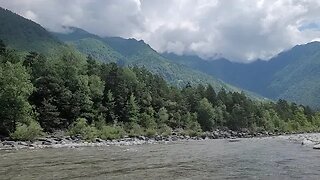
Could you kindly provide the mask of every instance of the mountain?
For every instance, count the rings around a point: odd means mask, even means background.
[[[212,61],[207,61],[196,56],[178,56],[174,54],[162,54],[172,61],[183,64],[187,66],[216,77],[226,82],[236,86],[259,94],[272,99],[286,99],[298,103],[309,105],[313,107],[320,107],[320,97],[316,94],[320,93],[320,42],[312,42],[304,45],[298,45],[288,50],[284,51],[267,61],[259,60],[248,64],[232,62],[225,59],[220,59]]]
[[[24,51],[36,51],[44,53],[49,53],[58,50],[65,45],[61,42],[40,25],[8,10],[4,9],[0,7],[0,39],[3,40],[5,44],[12,48]]]
[[[78,28],[71,27],[68,33],[53,33],[57,38],[73,46],[81,52],[91,56],[103,62],[115,62],[122,65],[129,66],[137,66],[144,67],[154,73],[160,75],[172,84],[180,86],[184,86],[189,82],[193,84],[212,84],[216,90],[220,90],[222,88],[233,91],[240,91],[240,90],[225,83],[211,76],[188,67],[171,61],[167,59],[158,53],[142,40],[139,41],[135,39],[126,39],[118,37],[109,37],[103,38]]]
[[[129,66],[143,66],[155,73],[160,75],[173,84],[179,86],[184,86],[189,82],[193,84],[212,84],[216,90],[220,90],[222,88],[232,91],[240,91],[239,89],[229,85],[211,76],[180,64],[172,62],[159,54],[143,41],[138,41],[134,39],[125,39],[117,37],[113,37],[103,38],[78,28],[68,28],[69,33],[50,33],[40,25],[8,10],[0,8],[0,39],[10,48],[15,49],[23,53],[30,51],[36,51],[47,55],[48,57],[53,58],[63,52],[73,52],[78,55],[79,58],[83,59],[84,55],[90,55],[99,60],[106,62],[115,62],[122,65]],[[63,42],[66,42],[73,46],[68,46]]]

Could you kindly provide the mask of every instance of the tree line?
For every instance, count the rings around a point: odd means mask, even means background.
[[[282,100],[275,102],[263,102],[250,99],[244,93],[236,92],[228,92],[223,89],[217,91],[210,85],[192,85],[187,83],[185,87],[180,88],[167,84],[165,80],[159,76],[151,73],[144,68],[134,67],[121,67],[114,63],[107,64],[98,62],[91,57],[84,58],[80,55],[72,51],[62,52],[54,58],[49,58],[35,52],[21,53],[8,48],[0,41],[0,135],[9,136],[15,139],[30,140],[44,133],[50,133],[60,130],[65,131],[72,135],[80,134],[87,139],[98,137],[105,139],[119,138],[127,135],[132,136],[145,135],[149,136],[160,135],[170,135],[174,129],[183,134],[193,136],[199,135],[204,131],[210,131],[216,128],[226,127],[235,130],[257,132],[263,131],[276,132],[294,132],[317,131],[320,126],[320,114],[305,106],[299,105]]]

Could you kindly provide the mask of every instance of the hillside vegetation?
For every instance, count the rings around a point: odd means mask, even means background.
[[[241,91],[238,89],[226,84],[215,78],[204,73],[199,72],[180,64],[172,62],[160,55],[142,40],[138,41],[134,39],[126,39],[118,37],[111,37],[103,38],[89,33],[79,28],[70,28],[70,33],[52,33],[59,39],[73,46],[81,52],[91,56],[102,62],[115,62],[119,65],[124,66],[133,66],[144,67],[152,72],[161,76],[172,84],[182,87],[189,83],[194,84],[211,84],[217,90],[221,89],[222,87],[228,90],[235,91]]]
[[[63,43],[61,43],[58,39],[51,35],[51,34],[38,24],[30,20],[24,18],[8,10],[4,9],[0,7],[0,39],[4,41],[8,46],[19,50],[30,51],[37,51],[43,53],[54,53],[59,50],[63,47]]]
[[[67,132],[71,135],[81,135],[84,139],[92,140],[98,137],[105,139],[113,139],[128,136],[138,136],[143,135],[151,137],[158,135],[169,136],[174,129],[183,135],[195,136],[199,135],[204,131],[210,131],[216,128],[228,128],[240,131],[260,132],[264,131],[273,132],[294,132],[317,131],[320,126],[320,114],[312,111],[310,108],[290,103],[280,100],[276,103],[255,101],[247,98],[245,94],[236,92],[227,92],[223,89],[217,93],[211,85],[201,85],[193,86],[189,84],[183,88],[172,87],[161,77],[153,74],[144,68],[134,67],[120,67],[114,63],[100,63],[89,57],[85,60],[70,51],[60,55],[54,60],[33,52],[25,56],[17,54],[0,43],[0,135],[9,136],[13,139],[26,140],[32,140],[44,132],[49,133],[62,130]]]

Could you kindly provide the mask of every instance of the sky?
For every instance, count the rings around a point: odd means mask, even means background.
[[[81,28],[101,36],[117,36],[128,38],[142,39],[158,52],[171,52],[181,55],[197,55],[203,58],[210,59],[224,57],[233,61],[246,63],[259,59],[268,59],[282,51],[290,48],[295,45],[320,40],[320,0],[315,0],[0,0],[0,6],[11,10],[40,24],[51,31],[60,32],[66,31],[61,26],[72,26]]]

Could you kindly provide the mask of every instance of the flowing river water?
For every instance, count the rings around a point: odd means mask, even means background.
[[[120,146],[98,147],[47,149],[8,151],[0,151],[0,179],[20,179],[24,180],[33,179],[119,179],[229,179],[279,179],[283,180],[288,179],[320,179],[320,151],[291,142],[287,140],[275,137],[276,138],[262,138],[242,139],[236,142],[231,142],[225,139],[217,140],[211,140],[178,142],[167,144],[156,144],[132,146]]]

